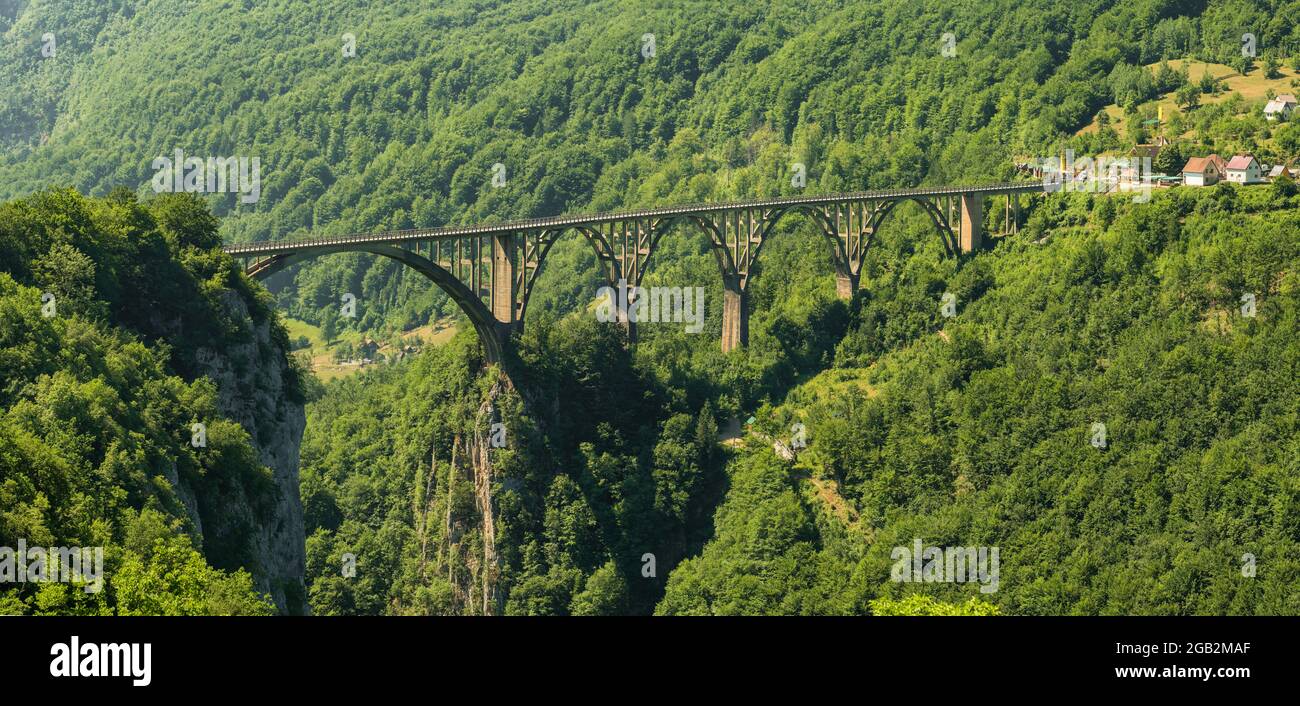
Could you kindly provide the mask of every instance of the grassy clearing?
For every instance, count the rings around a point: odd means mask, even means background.
[[[333,358],[334,352],[342,343],[347,342],[356,347],[365,339],[360,333],[346,331],[330,344],[326,343],[319,327],[303,321],[285,317],[285,322],[291,344],[296,347],[301,338],[306,338],[308,347],[296,349],[295,354],[305,354],[311,361],[313,371],[320,380],[329,381],[355,373],[365,367],[358,362],[335,362]],[[402,333],[401,338],[404,344],[414,345],[418,347],[443,345],[453,337],[458,329],[453,319],[443,319]],[[390,355],[396,352],[391,344],[385,343],[378,348],[380,355]]]
[[[1201,104],[1213,104],[1225,101],[1234,93],[1240,94],[1247,103],[1264,103],[1270,88],[1276,94],[1300,92],[1300,87],[1291,86],[1292,80],[1300,81],[1300,74],[1289,66],[1289,59],[1285,59],[1279,70],[1280,77],[1275,79],[1265,78],[1262,62],[1257,60],[1254,69],[1244,77],[1233,68],[1223,64],[1177,60],[1170,60],[1169,65],[1178,71],[1187,63],[1189,80],[1196,84],[1207,69],[1213,77],[1221,81],[1225,89],[1217,94],[1201,96]],[[1162,107],[1166,122],[1171,116],[1184,112],[1177,106],[1173,93],[1167,93],[1142,105],[1143,108],[1152,107]],[[1118,105],[1111,104],[1103,108],[1113,127],[1123,135],[1127,129],[1124,112]],[[1100,128],[1095,118],[1077,134],[1095,133]],[[1154,62],[1147,67],[1153,71],[1160,65]]]

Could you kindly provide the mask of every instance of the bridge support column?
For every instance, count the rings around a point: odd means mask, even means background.
[[[515,272],[516,250],[516,236],[512,233],[492,235],[492,261],[491,306],[493,317],[508,330],[516,324],[516,279]]]
[[[961,194],[960,201],[960,232],[959,247],[962,253],[970,253],[981,248],[983,243],[983,234],[982,230],[983,222],[983,195],[972,193]]]
[[[748,341],[746,295],[740,284],[738,277],[726,277],[724,283],[722,333],[721,345],[723,352],[728,352],[740,347],[746,346]]]
[[[630,316],[620,315],[620,321],[625,330],[628,344],[637,343],[637,322],[632,320]],[[632,312],[632,307],[639,294],[638,288],[628,285],[626,290],[627,306],[627,313]]]
[[[849,272],[840,272],[836,271],[836,285],[838,297],[843,300],[851,300],[858,288],[859,284],[859,275]]]

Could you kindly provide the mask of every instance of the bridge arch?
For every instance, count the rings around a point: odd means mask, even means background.
[[[618,279],[623,276],[623,267],[613,248],[613,244],[608,236],[597,227],[579,224],[574,224],[547,229],[538,233],[533,247],[536,251],[524,254],[524,272],[519,281],[522,289],[519,296],[518,326],[522,327],[526,314],[531,296],[545,266],[545,259],[556,242],[571,231],[581,236],[592,249],[596,257],[598,267],[611,285],[617,285]]]
[[[586,225],[573,225],[548,230],[542,237],[536,257],[536,265],[524,281],[524,292],[522,296],[521,318],[540,272],[544,267],[544,259],[556,241],[570,231],[576,232],[586,240],[596,256],[599,265],[610,285],[617,285],[619,278],[629,278],[630,268],[614,250],[614,245],[609,236],[598,228]],[[637,280],[628,282],[628,286],[639,286],[658,243],[670,226],[685,222],[695,225],[709,237],[720,268],[725,275],[732,264],[730,256],[723,247],[722,235],[707,219],[691,214],[674,214],[649,222],[650,242],[648,247],[649,253],[636,273]]]
[[[672,214],[652,222],[652,236],[651,249],[652,253],[659,240],[670,227],[684,223],[689,223],[704,233],[710,241],[710,247],[724,279],[731,273],[735,271],[736,264],[730,250],[726,245],[725,236],[715,223],[706,218],[692,214]]]
[[[536,264],[531,271],[525,266],[520,281],[522,287],[517,318],[517,326],[522,330],[528,305],[535,285],[542,271],[546,256],[557,240],[564,234],[567,229],[561,228],[544,231],[539,235],[535,244],[536,251],[534,255]],[[600,258],[600,249],[592,242],[592,247],[596,250],[598,261]],[[525,252],[523,257],[526,265],[529,260],[529,253]]]
[[[947,217],[935,202],[927,198],[913,197],[905,197],[887,201],[872,213],[871,230],[873,234],[879,229],[885,219],[893,210],[897,206],[906,201],[911,201],[920,205],[931,221],[938,233],[947,255],[951,257],[957,257],[960,251],[960,245],[954,230]]]
[[[429,279],[452,299],[466,315],[475,329],[483,346],[484,356],[488,364],[504,362],[504,340],[508,333],[507,327],[497,321],[484,303],[467,287],[443,267],[420,255],[399,247],[377,243],[354,243],[350,244],[328,245],[277,255],[249,270],[249,274],[260,281],[282,270],[287,266],[323,255],[341,252],[365,252],[393,259],[415,270]]]
[[[794,213],[801,213],[811,218],[830,248],[832,262],[836,269],[836,275],[856,278],[857,272],[849,261],[843,242],[837,233],[835,225],[823,210],[804,204],[796,204],[786,207],[776,208],[769,212],[765,218],[759,236],[759,240],[751,258],[756,263],[764,245],[775,230],[776,226],[787,216]]]

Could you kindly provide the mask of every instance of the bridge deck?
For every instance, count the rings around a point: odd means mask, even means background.
[[[448,226],[355,234],[299,240],[242,244],[224,247],[225,252],[237,256],[269,255],[323,246],[363,243],[393,243],[479,235],[487,235],[556,227],[585,226],[636,219],[705,214],[722,211],[804,205],[817,205],[918,196],[936,196],[980,193],[993,194],[1045,191],[1042,181],[1020,181],[978,185],[884,190],[718,203],[705,203],[603,213],[566,215],[466,226]]]

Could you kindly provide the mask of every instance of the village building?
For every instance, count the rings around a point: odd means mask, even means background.
[[[1171,144],[1170,140],[1163,136],[1158,136],[1153,139],[1151,143],[1142,144],[1138,144],[1129,150],[1129,156],[1139,158],[1149,158],[1153,160],[1156,158],[1162,148]]]
[[[1258,161],[1251,155],[1234,155],[1226,166],[1225,174],[1228,181],[1240,184],[1251,184],[1263,182],[1263,171]]]
[[[1298,104],[1293,94],[1283,94],[1277,96],[1268,102],[1264,109],[1264,114],[1267,120],[1273,121],[1279,119],[1288,119]]]
[[[1210,186],[1218,183],[1224,176],[1226,165],[1217,154],[1212,154],[1207,157],[1195,157],[1188,160],[1182,171],[1184,184],[1190,186]]]
[[[1285,176],[1291,178],[1295,176],[1292,170],[1286,164],[1278,164],[1273,166],[1269,172],[1268,177],[1271,180],[1276,179],[1281,176]]]

